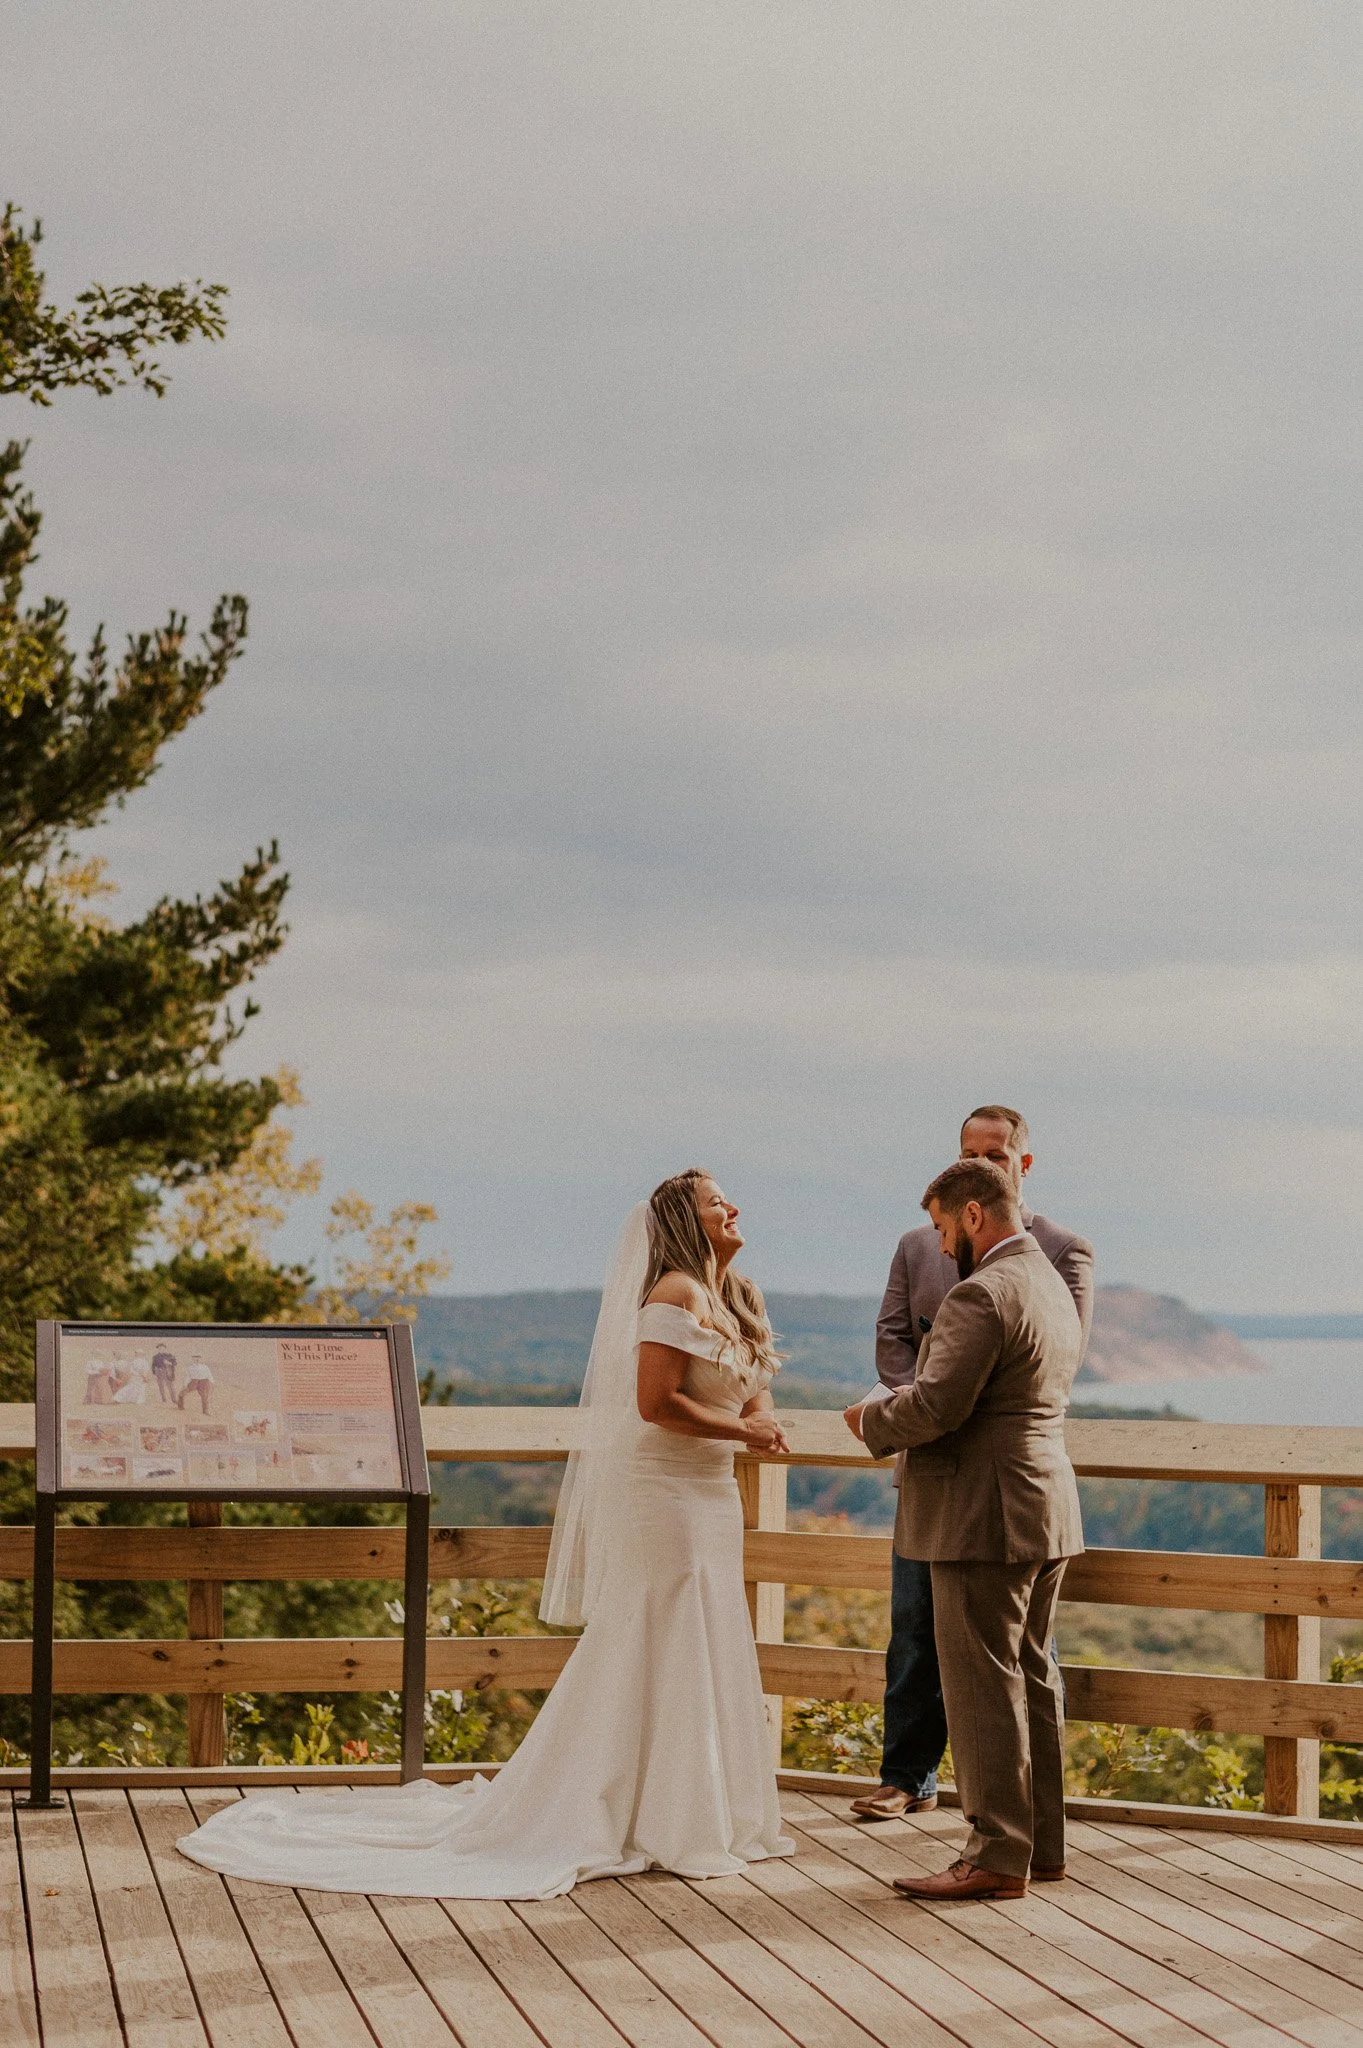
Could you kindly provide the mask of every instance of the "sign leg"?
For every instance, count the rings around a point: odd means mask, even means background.
[[[415,1494],[408,1497],[406,1512],[401,1760],[400,1783],[407,1784],[424,1776],[424,1722],[426,1693],[427,1618],[430,1499],[428,1494]]]
[[[32,1650],[29,1796],[16,1802],[22,1807],[44,1809],[66,1805],[61,1795],[53,1795],[51,1784],[53,1723],[53,1647],[55,1575],[55,1502],[50,1495],[38,1494],[35,1511],[32,1613]]]

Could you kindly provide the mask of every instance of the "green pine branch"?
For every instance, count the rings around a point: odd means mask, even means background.
[[[124,385],[136,385],[161,397],[169,382],[155,352],[165,346],[181,346],[196,338],[220,339],[225,331],[226,286],[196,280],[159,288],[146,283],[109,287],[96,283],[79,293],[72,309],[61,311],[45,300],[45,276],[35,260],[43,229],[36,217],[28,227],[12,202],[0,217],[0,396],[20,396],[46,407],[55,391],[82,387],[104,396]]]

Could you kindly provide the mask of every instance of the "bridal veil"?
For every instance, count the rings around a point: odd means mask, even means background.
[[[540,1607],[540,1619],[557,1626],[582,1626],[590,1616],[608,1560],[630,1537],[620,1477],[630,1446],[640,1432],[637,1405],[637,1322],[650,1253],[649,1204],[641,1201],[628,1214],[605,1285],[579,1404],[577,1447],[570,1453],[557,1504]]]

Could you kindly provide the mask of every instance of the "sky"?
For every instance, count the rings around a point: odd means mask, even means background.
[[[46,520],[33,591],[66,596],[81,639],[102,619],[115,638],[239,589],[252,601],[248,654],[145,791],[87,840],[119,881],[118,915],[210,886],[275,836],[292,876],[289,946],[256,987],[263,1011],[233,1055],[239,1070],[301,1069],[300,1148],[324,1157],[328,1191],[434,1201],[456,1292],[593,1284],[627,1207],[669,1171],[704,1163],[742,1206],[753,1276],[785,1290],[872,1292],[972,1105],[1016,1102],[1034,1128],[1034,1205],[1094,1239],[1100,1275],[1237,1310],[1363,1309],[1363,933],[1360,929],[1359,226],[1363,18],[1351,0],[781,0],[646,8],[600,1],[6,0],[4,192],[44,218],[49,286],[197,276],[231,286],[228,339],[175,352],[168,397],[69,395],[49,413],[6,401]],[[321,1248],[324,1200],[299,1206],[279,1249],[307,1257]]]

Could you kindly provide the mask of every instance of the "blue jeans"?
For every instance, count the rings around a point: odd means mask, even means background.
[[[884,1707],[884,1750],[879,1778],[915,1797],[930,1797],[937,1789],[937,1770],[948,1739],[934,1631],[934,1615],[930,1564],[903,1558],[895,1551],[892,1564],[891,1633],[886,1655],[886,1687]]]

